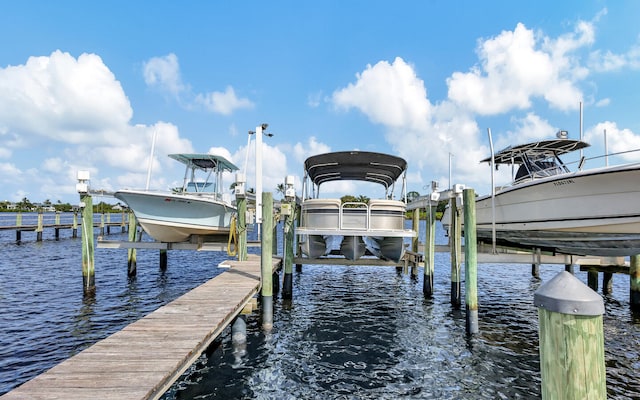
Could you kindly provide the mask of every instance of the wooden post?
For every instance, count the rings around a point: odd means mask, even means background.
[[[412,228],[416,233],[416,237],[412,238],[411,245],[411,251],[417,254],[419,245],[419,236],[420,230],[419,226],[420,218],[420,209],[418,208],[413,210],[412,217]],[[418,263],[414,261],[412,265],[411,276],[417,279],[419,269],[418,267]]]
[[[297,204],[296,203],[295,210],[295,226],[300,226],[301,218],[301,206]],[[300,258],[301,254],[301,245],[299,241],[294,239],[294,240],[296,244],[296,253]],[[302,264],[296,264],[296,272],[302,272]]]
[[[460,264],[461,252],[461,223],[457,203],[455,195],[450,201],[451,213],[451,218],[450,233],[449,237],[450,241],[451,269],[451,289],[450,300],[454,308],[459,308],[461,304]]]
[[[167,267],[168,259],[167,249],[160,249],[159,256],[159,267],[161,271],[166,271]]]
[[[531,273],[532,276],[538,278],[540,277],[540,271],[541,249],[537,248],[535,248],[533,254],[533,259]]]
[[[609,272],[603,272],[602,287],[602,293],[605,295],[611,294],[613,289],[613,273]]]
[[[437,205],[429,205],[427,208],[426,222],[425,243],[424,271],[423,288],[423,293],[425,298],[433,298],[434,289],[434,271],[435,249],[435,233],[436,217],[435,217]]]
[[[111,213],[107,213],[107,219],[106,234],[109,235],[110,235],[110,233]]]
[[[635,311],[640,310],[640,255],[635,255],[630,257],[630,268],[629,272],[630,280],[630,304],[631,308]]]
[[[601,297],[568,272],[563,271],[542,286],[534,293],[534,304],[538,307],[540,363],[542,382],[542,399],[607,399],[605,371],[603,321],[604,305]]]
[[[77,238],[77,230],[78,226],[77,221],[77,210],[75,210],[73,215],[72,232],[72,236],[73,238]]]
[[[236,200],[237,204],[237,210],[238,214],[237,218],[238,242],[238,249],[237,253],[238,261],[246,261],[248,256],[247,255],[247,237],[246,218],[247,206],[246,197],[242,196],[237,196]]]
[[[80,193],[80,202],[83,206],[82,211],[82,263],[83,285],[85,295],[95,293],[95,275],[94,252],[93,218],[93,208],[92,197],[86,192],[84,193]]]
[[[43,212],[39,210],[37,220],[36,237],[36,241],[42,241],[43,237]]]
[[[261,256],[261,271],[262,285],[261,289],[262,303],[262,328],[267,331],[271,331],[273,324],[273,288],[272,279],[273,269],[272,265],[273,215],[273,204],[272,193],[268,192],[262,192],[262,215]]]
[[[473,334],[478,332],[478,311],[477,288],[477,245],[476,224],[475,193],[473,189],[464,189],[463,193],[465,237],[465,288],[466,310],[466,330],[468,334]]]
[[[587,270],[587,278],[588,286],[593,290],[597,292],[598,288],[598,271]]]
[[[574,265],[572,264],[565,264],[565,271],[570,272],[568,273],[574,274]]]
[[[128,276],[132,277],[137,274],[137,249],[133,247],[128,249]],[[129,216],[128,241],[132,243],[137,241],[137,237],[136,218],[132,211],[131,213],[130,211]]]
[[[104,222],[105,216],[104,212],[101,213],[100,231],[100,235],[103,236],[105,233],[105,220]]]
[[[18,229],[16,231],[16,242],[19,243],[21,242],[21,231],[19,228],[22,224],[22,213],[20,212],[19,211],[16,215],[16,227],[18,227]]]
[[[284,230],[283,234],[284,240],[284,266],[283,289],[282,295],[283,299],[292,299],[292,281],[294,249],[295,225],[295,215],[296,207],[295,200],[287,204],[283,202],[283,213],[285,204],[287,205],[287,210],[285,215]]]

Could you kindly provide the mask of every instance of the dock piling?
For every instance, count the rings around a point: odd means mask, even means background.
[[[131,277],[136,275],[137,271],[137,249],[134,247],[128,249],[128,276]],[[133,242],[137,240],[136,216],[130,211],[129,219],[129,223],[128,236],[129,242]]]
[[[262,285],[261,289],[262,309],[262,328],[266,331],[270,331],[273,326],[273,288],[272,279],[273,275],[272,264],[273,217],[273,202],[272,193],[268,192],[262,192],[262,216],[268,216],[262,219],[261,252],[261,273]]]
[[[423,293],[425,298],[432,298],[434,290],[434,271],[435,249],[435,237],[436,215],[437,206],[440,195],[437,191],[437,182],[433,181],[432,184],[432,193],[430,196],[429,203],[426,209],[425,245],[424,266]]]
[[[604,355],[604,343],[603,322],[604,306],[602,297],[588,287],[568,272],[562,271],[538,289],[534,295],[534,305],[538,307],[539,323],[540,363],[542,382],[542,399],[603,399],[607,398],[606,385],[606,375]]]
[[[36,241],[41,242],[43,239],[44,224],[43,219],[43,212],[39,210],[38,215],[36,233]]]
[[[451,212],[450,239],[451,271],[451,293],[450,300],[453,307],[458,309],[461,305],[461,293],[460,270],[461,248],[461,230],[460,209],[458,206],[457,196],[461,193],[461,188],[457,187],[460,185],[455,185],[454,190],[454,194],[450,201]]]
[[[468,334],[473,334],[478,332],[478,311],[477,288],[477,246],[476,223],[475,196],[475,191],[472,189],[464,189],[463,193],[465,237],[465,290],[466,312],[466,330]]]
[[[95,275],[94,252],[93,217],[93,207],[92,198],[88,191],[89,171],[78,171],[77,177],[78,181],[76,188],[80,196],[80,205],[82,209],[82,263],[83,285],[85,295],[91,294],[95,292]]]
[[[283,203],[283,213],[285,213],[285,204],[287,210],[285,215],[284,232],[284,266],[283,289],[282,295],[284,299],[292,299],[293,291],[293,266],[294,248],[295,226],[294,222],[295,220],[295,214],[296,206],[294,201],[288,203]]]
[[[633,311],[640,311],[640,255],[635,255],[630,257],[630,267],[629,271],[630,283],[630,305]]]

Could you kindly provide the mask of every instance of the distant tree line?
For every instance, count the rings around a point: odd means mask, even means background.
[[[41,203],[35,202],[31,202],[28,198],[24,197],[23,199],[17,202],[1,201],[0,204],[0,212],[71,212],[78,209],[78,205],[73,205],[69,203],[63,203],[59,200],[54,204],[48,199],[47,199]],[[100,202],[93,205],[95,212],[114,213],[122,211],[122,206],[118,205],[110,204],[104,202]]]

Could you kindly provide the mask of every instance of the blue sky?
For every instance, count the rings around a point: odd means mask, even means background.
[[[450,152],[453,156],[452,180],[486,194],[490,180],[488,167],[478,161],[489,155],[487,129],[491,128],[495,147],[552,137],[560,129],[568,130],[571,138],[579,138],[579,103],[583,101],[583,137],[593,145],[584,155],[602,155],[606,128],[609,153],[640,148],[640,24],[640,1],[489,2],[467,1],[319,1],[227,2],[215,1],[3,2],[0,20],[0,200],[59,201],[77,203],[76,171],[90,170],[92,189],[144,188],[146,183],[152,137],[157,133],[150,188],[166,189],[181,181],[183,168],[165,155],[177,152],[215,152],[226,155],[243,168],[249,131],[266,122],[273,137],[264,139],[264,189],[271,190],[289,174],[300,182],[304,158],[327,151],[358,150],[386,152],[404,157],[409,162],[408,189],[424,194],[433,179],[448,187]],[[368,194],[363,187],[334,187],[355,195]],[[254,165],[247,165],[248,186],[254,186]],[[636,161],[629,156],[610,158],[610,163]],[[603,160],[588,161],[587,166],[602,166]]]

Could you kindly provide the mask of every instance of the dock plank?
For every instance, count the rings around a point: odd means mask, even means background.
[[[231,268],[143,318],[131,324],[2,396],[2,400],[27,399],[155,399],[160,397],[183,372],[192,364],[209,345],[228,325],[260,289],[260,260],[253,260],[245,262],[233,262]],[[274,270],[280,261],[274,258]]]

